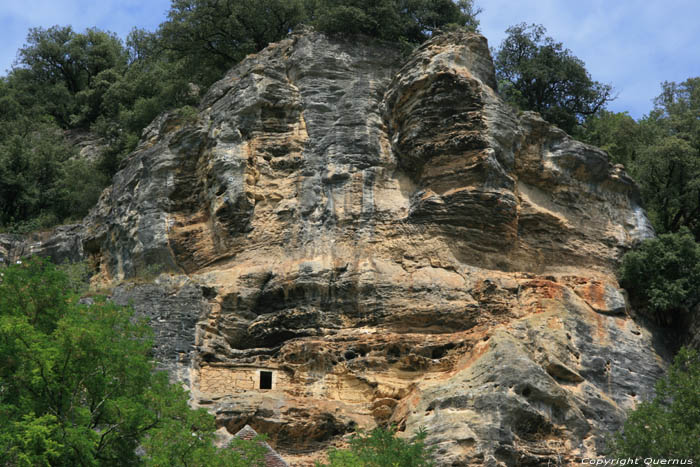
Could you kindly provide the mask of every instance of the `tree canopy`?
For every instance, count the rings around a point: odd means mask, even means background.
[[[687,229],[677,233],[662,234],[657,238],[645,240],[637,249],[629,252],[624,256],[620,270],[621,284],[629,290],[640,306],[647,308],[659,323],[665,324],[672,323],[681,312],[691,310],[700,303],[700,245]]]
[[[655,108],[642,123],[646,131],[652,132],[657,137],[648,145],[643,146],[640,150],[634,173],[642,188],[644,198],[656,224],[661,230],[675,232],[684,226],[688,228],[700,239],[700,117],[700,78],[692,78],[680,83],[668,82],[662,83],[662,92],[655,100]]]
[[[33,259],[22,264],[3,269],[0,278],[0,463],[7,465],[91,466],[95,465],[252,466],[261,463],[265,449],[256,442],[237,442],[234,449],[217,450],[214,445],[214,418],[203,409],[189,410],[187,393],[178,385],[170,384],[165,373],[157,371],[151,358],[152,330],[129,311],[100,299],[90,306],[78,304],[70,277],[49,263]]]
[[[479,12],[472,0],[385,0],[381,1],[363,0],[316,0],[309,3],[313,6],[310,10],[313,25],[322,31],[329,33],[359,33],[389,41],[401,41],[411,44],[420,44],[442,29],[451,26],[476,30],[478,23],[476,17]]]
[[[92,122],[100,112],[100,92],[124,70],[127,62],[127,57],[121,41],[116,35],[93,28],[88,29],[83,33],[75,33],[71,27],[54,26],[48,29],[40,28],[31,28],[27,37],[27,43],[19,49],[17,64],[29,71],[26,75],[40,96],[48,91],[64,97],[64,105],[53,109],[52,116],[64,127],[74,126],[81,123],[86,125]]]
[[[161,48],[174,60],[182,61],[189,76],[197,83],[206,86],[222,76],[230,67],[248,54],[260,51],[271,42],[280,40],[296,27],[302,24],[309,25],[329,34],[362,34],[383,40],[419,44],[447,25],[476,29],[478,11],[471,0],[331,0],[174,0],[166,20],[157,31]]]
[[[158,47],[167,52],[173,61],[182,61],[184,71],[193,82],[206,86],[218,79],[231,67],[247,55],[261,50],[269,43],[285,37],[290,30],[304,18],[304,10],[301,0],[173,0],[167,20],[159,26],[157,34]]]
[[[541,25],[520,23],[507,29],[507,36],[495,53],[495,64],[500,93],[506,100],[522,110],[538,111],[545,119],[570,133],[574,132],[579,124],[587,117],[594,115],[605,107],[606,103],[613,99],[612,86],[592,80],[583,62],[561,43],[546,35],[546,29]]]
[[[588,119],[579,134],[582,139],[609,151],[613,160],[624,164],[640,186],[646,209],[658,233],[677,232],[684,227],[689,229],[700,241],[700,118],[700,78],[691,78],[681,83],[665,82],[653,108],[648,115],[636,122],[628,115],[603,111]]]

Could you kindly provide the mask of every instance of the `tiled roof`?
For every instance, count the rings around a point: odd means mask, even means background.
[[[265,455],[265,463],[266,467],[289,467],[286,461],[265,442],[260,443],[266,448],[267,452]],[[258,434],[253,428],[246,424],[239,432],[234,435],[237,438],[247,440],[253,440]]]

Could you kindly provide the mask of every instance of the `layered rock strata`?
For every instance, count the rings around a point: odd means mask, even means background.
[[[50,231],[38,232],[27,235],[9,234],[0,234],[0,266],[15,263],[25,257],[36,256],[44,257],[57,264],[78,262],[86,259],[83,243],[86,229],[84,224],[72,224],[60,226]]]
[[[117,290],[115,297],[149,313],[157,330],[159,358],[192,389],[194,403],[209,408],[231,435],[247,424],[269,435],[272,446],[292,463],[312,458],[356,428],[395,423],[406,436],[425,426],[439,465],[561,465],[600,453],[604,434],[619,427],[627,410],[649,395],[665,364],[652,333],[628,317],[626,300],[612,273],[621,254],[634,243],[654,234],[640,205],[638,190],[621,166],[612,166],[604,152],[576,141],[532,113],[517,114],[500,100],[486,40],[477,34],[453,33],[438,36],[404,58],[393,45],[307,33],[294,35],[241,62],[209,90],[195,122],[165,115],[154,122],[85,223],[83,247],[102,281],[119,281],[163,271],[156,283]]]

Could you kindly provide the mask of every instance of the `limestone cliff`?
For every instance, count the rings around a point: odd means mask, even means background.
[[[150,316],[157,332],[157,358],[192,390],[194,403],[209,408],[229,434],[247,425],[270,435],[270,443],[292,464],[313,458],[354,428],[395,422],[407,435],[424,426],[440,465],[563,465],[600,451],[604,434],[619,427],[627,410],[649,395],[665,364],[651,332],[629,317],[626,299],[613,274],[617,260],[633,243],[654,234],[640,206],[637,188],[621,166],[612,166],[604,152],[581,143],[531,113],[518,114],[500,100],[486,40],[477,34],[451,33],[434,38],[406,58],[393,46],[306,32],[292,36],[243,61],[208,91],[195,121],[165,115],[154,122],[83,225],[81,248],[99,272],[96,281],[128,281],[114,290],[113,298]],[[130,278],[163,272],[153,284],[128,284]]]

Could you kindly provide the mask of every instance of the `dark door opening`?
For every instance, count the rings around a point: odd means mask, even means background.
[[[260,371],[260,389],[271,389],[272,387],[272,372],[270,371]]]

